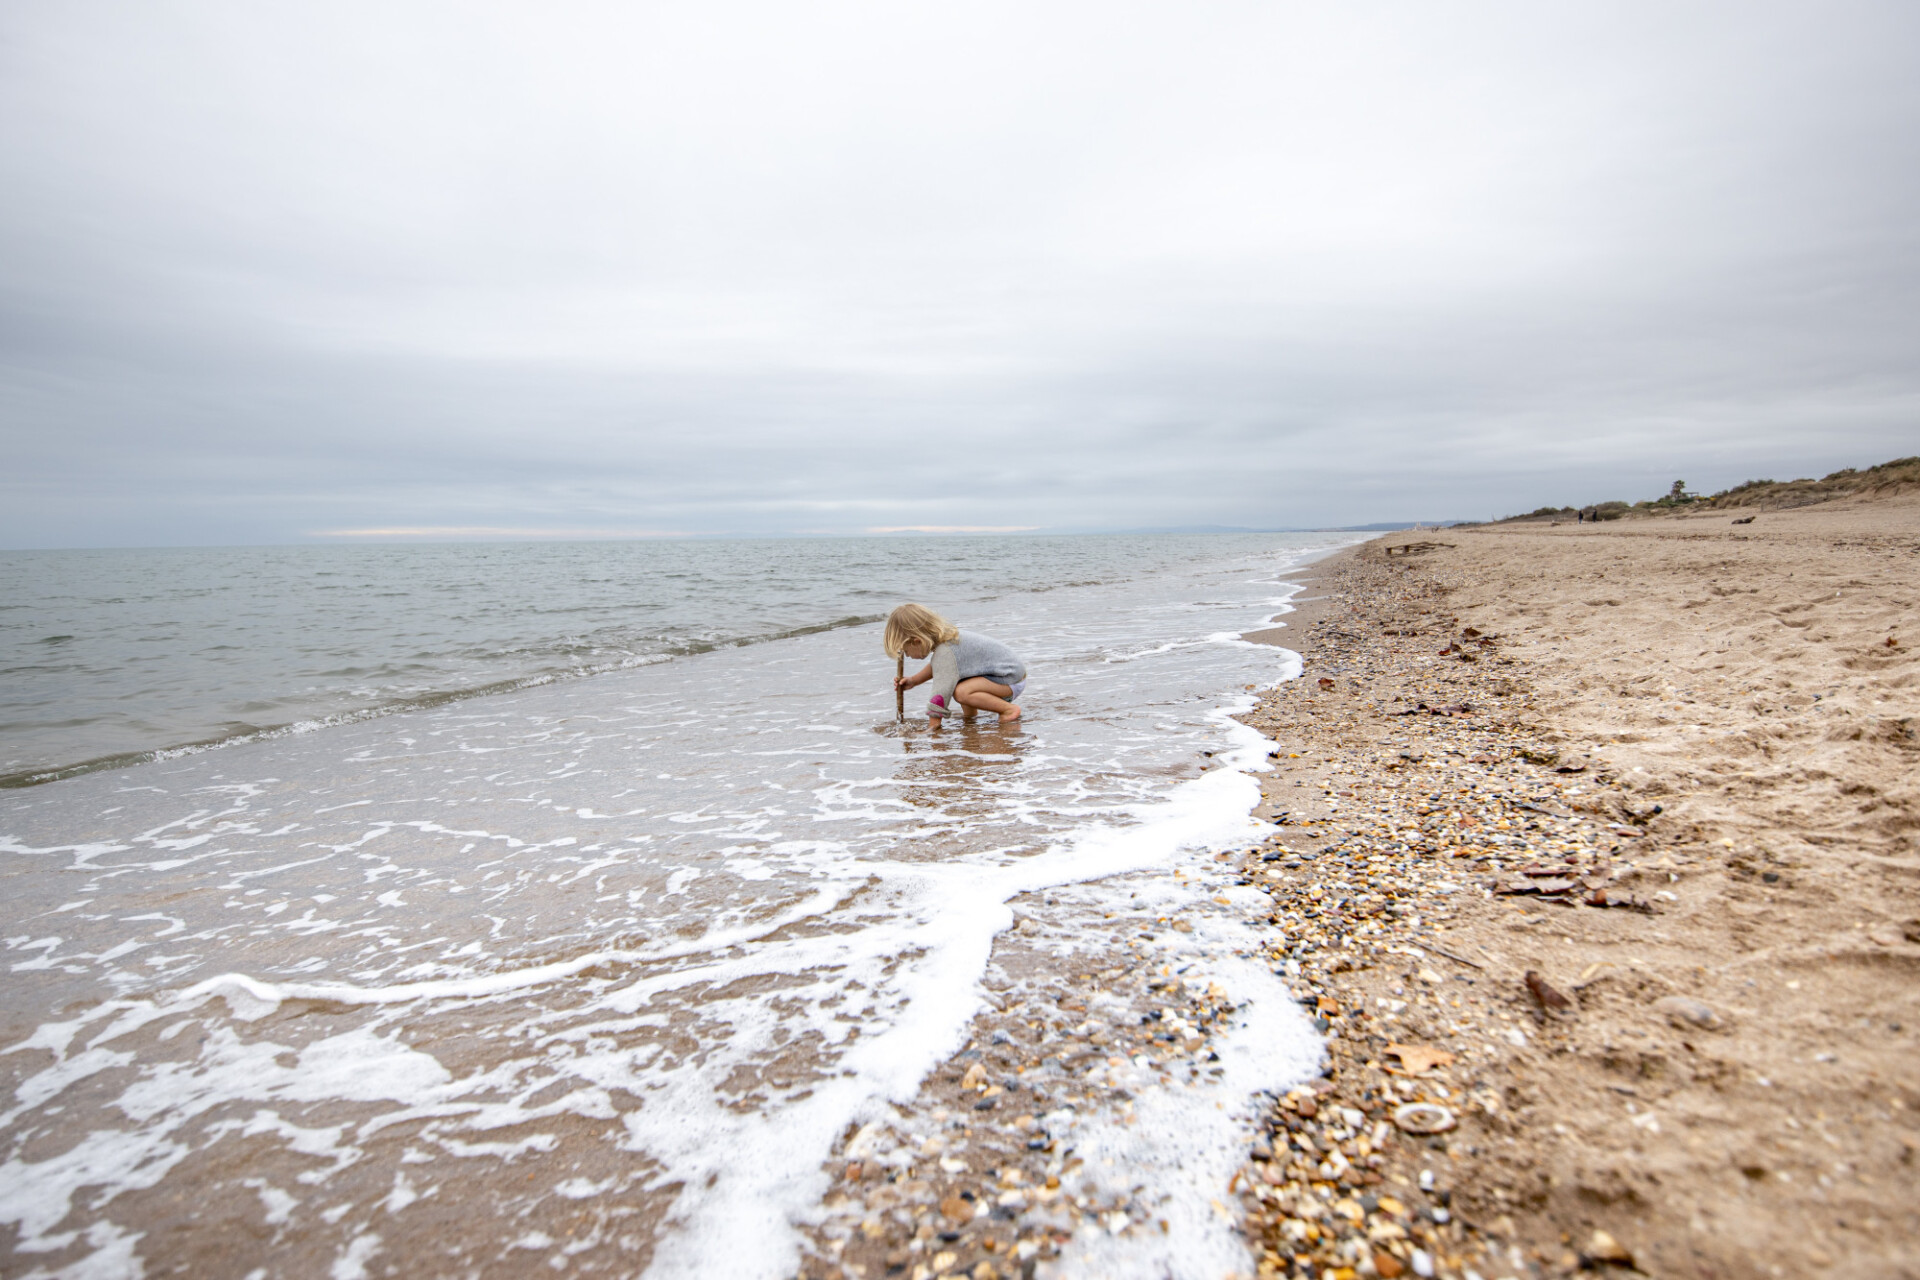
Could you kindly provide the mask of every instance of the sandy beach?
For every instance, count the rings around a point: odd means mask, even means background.
[[[1761,514],[1739,526],[1725,513],[1579,525],[1522,524],[1391,535],[1319,563],[1287,625],[1252,637],[1303,651],[1307,668],[1244,719],[1277,743],[1259,814],[1277,825],[1221,869],[1270,895],[1267,956],[1328,1038],[1324,1072],[1274,1101],[1214,1206],[1240,1218],[1262,1275],[1524,1277],[1592,1269],[1676,1276],[1913,1275],[1920,1224],[1914,1198],[1920,945],[1912,639],[1920,502],[1900,497]],[[844,1138],[806,1275],[1030,1276],[1100,1222],[1123,1241],[1153,1235],[1148,1172],[1134,1201],[1085,1202],[1060,1189],[1086,1155],[1052,1133],[1030,1089],[1054,1063],[1173,1059],[1164,977],[1113,966],[1086,940],[1080,987],[990,1012],[890,1135],[878,1126]],[[1029,902],[997,947],[988,987],[1009,986],[1047,914]],[[861,1155],[914,1138],[948,1172],[903,1185]],[[1203,1060],[1229,1012],[1184,987],[1178,1013]],[[1189,890],[1196,911],[1228,900]]]
[[[1299,992],[1321,1010],[1333,1057],[1329,1079],[1277,1110],[1270,1145],[1248,1165],[1250,1224],[1265,1247],[1262,1271],[1527,1275],[1612,1264],[1670,1276],[1913,1275],[1920,1221],[1914,1196],[1920,951],[1913,634],[1920,505],[1911,497],[1767,513],[1739,526],[1725,513],[1590,525],[1507,525],[1388,537],[1324,565],[1293,623],[1307,668],[1250,719],[1282,748],[1265,807],[1284,829],[1246,869],[1274,893],[1275,957],[1300,967]]]

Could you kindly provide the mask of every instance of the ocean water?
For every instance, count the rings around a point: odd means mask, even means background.
[[[308,729],[871,620],[900,600],[925,596],[964,601],[1057,588],[1141,569],[1171,569],[1207,552],[1203,540],[1168,538],[798,540],[0,552],[0,786],[31,785],[103,766],[118,766],[197,747]]]
[[[5,748],[15,786],[0,801],[0,872],[5,878],[0,1220],[7,1274],[473,1274],[540,1269],[610,1275],[791,1276],[835,1138],[902,1099],[966,1040],[998,938],[1024,905],[1068,941],[1118,913],[1192,894],[1216,850],[1249,839],[1266,741],[1228,718],[1260,687],[1299,673],[1295,654],[1237,638],[1285,613],[1290,570],[1344,540],[1333,534],[91,553],[7,557]],[[1154,1245],[1089,1239],[1042,1274],[1218,1275],[1248,1260],[1208,1203],[1232,1168],[1254,1098],[1311,1070],[1319,1045],[1278,979],[1252,960],[1254,891],[1217,885],[1193,934],[1127,942],[1130,963],[1173,963],[1227,986],[1241,1010],[1217,1075],[1169,1089],[1133,1082],[1143,1127],[1122,1129],[1082,1102],[1049,1117],[1083,1149],[1159,1171],[1171,1229]],[[928,729],[915,703],[898,724],[876,617],[908,597],[1016,646],[1031,668],[1023,722]]]

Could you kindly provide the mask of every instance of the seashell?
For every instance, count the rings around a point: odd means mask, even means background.
[[[1456,1122],[1453,1113],[1446,1108],[1432,1103],[1410,1103],[1398,1107],[1393,1114],[1393,1121],[1401,1131],[1416,1135],[1428,1135],[1442,1133],[1455,1128]]]

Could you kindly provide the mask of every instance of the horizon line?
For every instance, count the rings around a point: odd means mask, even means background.
[[[678,538],[702,536],[688,531],[613,529],[563,529],[519,527],[456,526],[415,526],[401,527],[316,530],[308,534],[313,537],[476,537],[614,539],[635,538]]]
[[[901,533],[1000,533],[1031,532],[1040,530],[1043,526],[933,525],[909,525],[868,527],[865,532],[872,534]]]

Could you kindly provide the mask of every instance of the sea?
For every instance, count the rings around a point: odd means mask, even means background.
[[[1069,1088],[1046,1119],[1057,1140],[1147,1169],[1162,1227],[1121,1241],[1095,1222],[1036,1274],[1216,1277],[1253,1268],[1221,1199],[1265,1099],[1317,1069],[1321,1043],[1259,951],[1257,891],[1223,878],[1212,856],[1261,837],[1252,812],[1271,743],[1231,717],[1301,668],[1297,653],[1241,637],[1284,622],[1304,568],[1354,534],[1234,534],[589,542],[0,553],[0,1079],[0,1274],[14,1276],[520,1274],[777,1277],[802,1271],[836,1141],[906,1101],[970,1036],[999,940],[1029,905],[1047,903],[1047,928],[1067,940],[1124,910],[1205,889],[1198,929],[1129,939],[1127,959],[1221,985],[1238,1011],[1215,1071],[1171,1084],[1143,1069],[1121,1114]],[[930,726],[915,693],[899,718],[879,620],[908,599],[1015,647],[1030,668],[1021,721]]]

